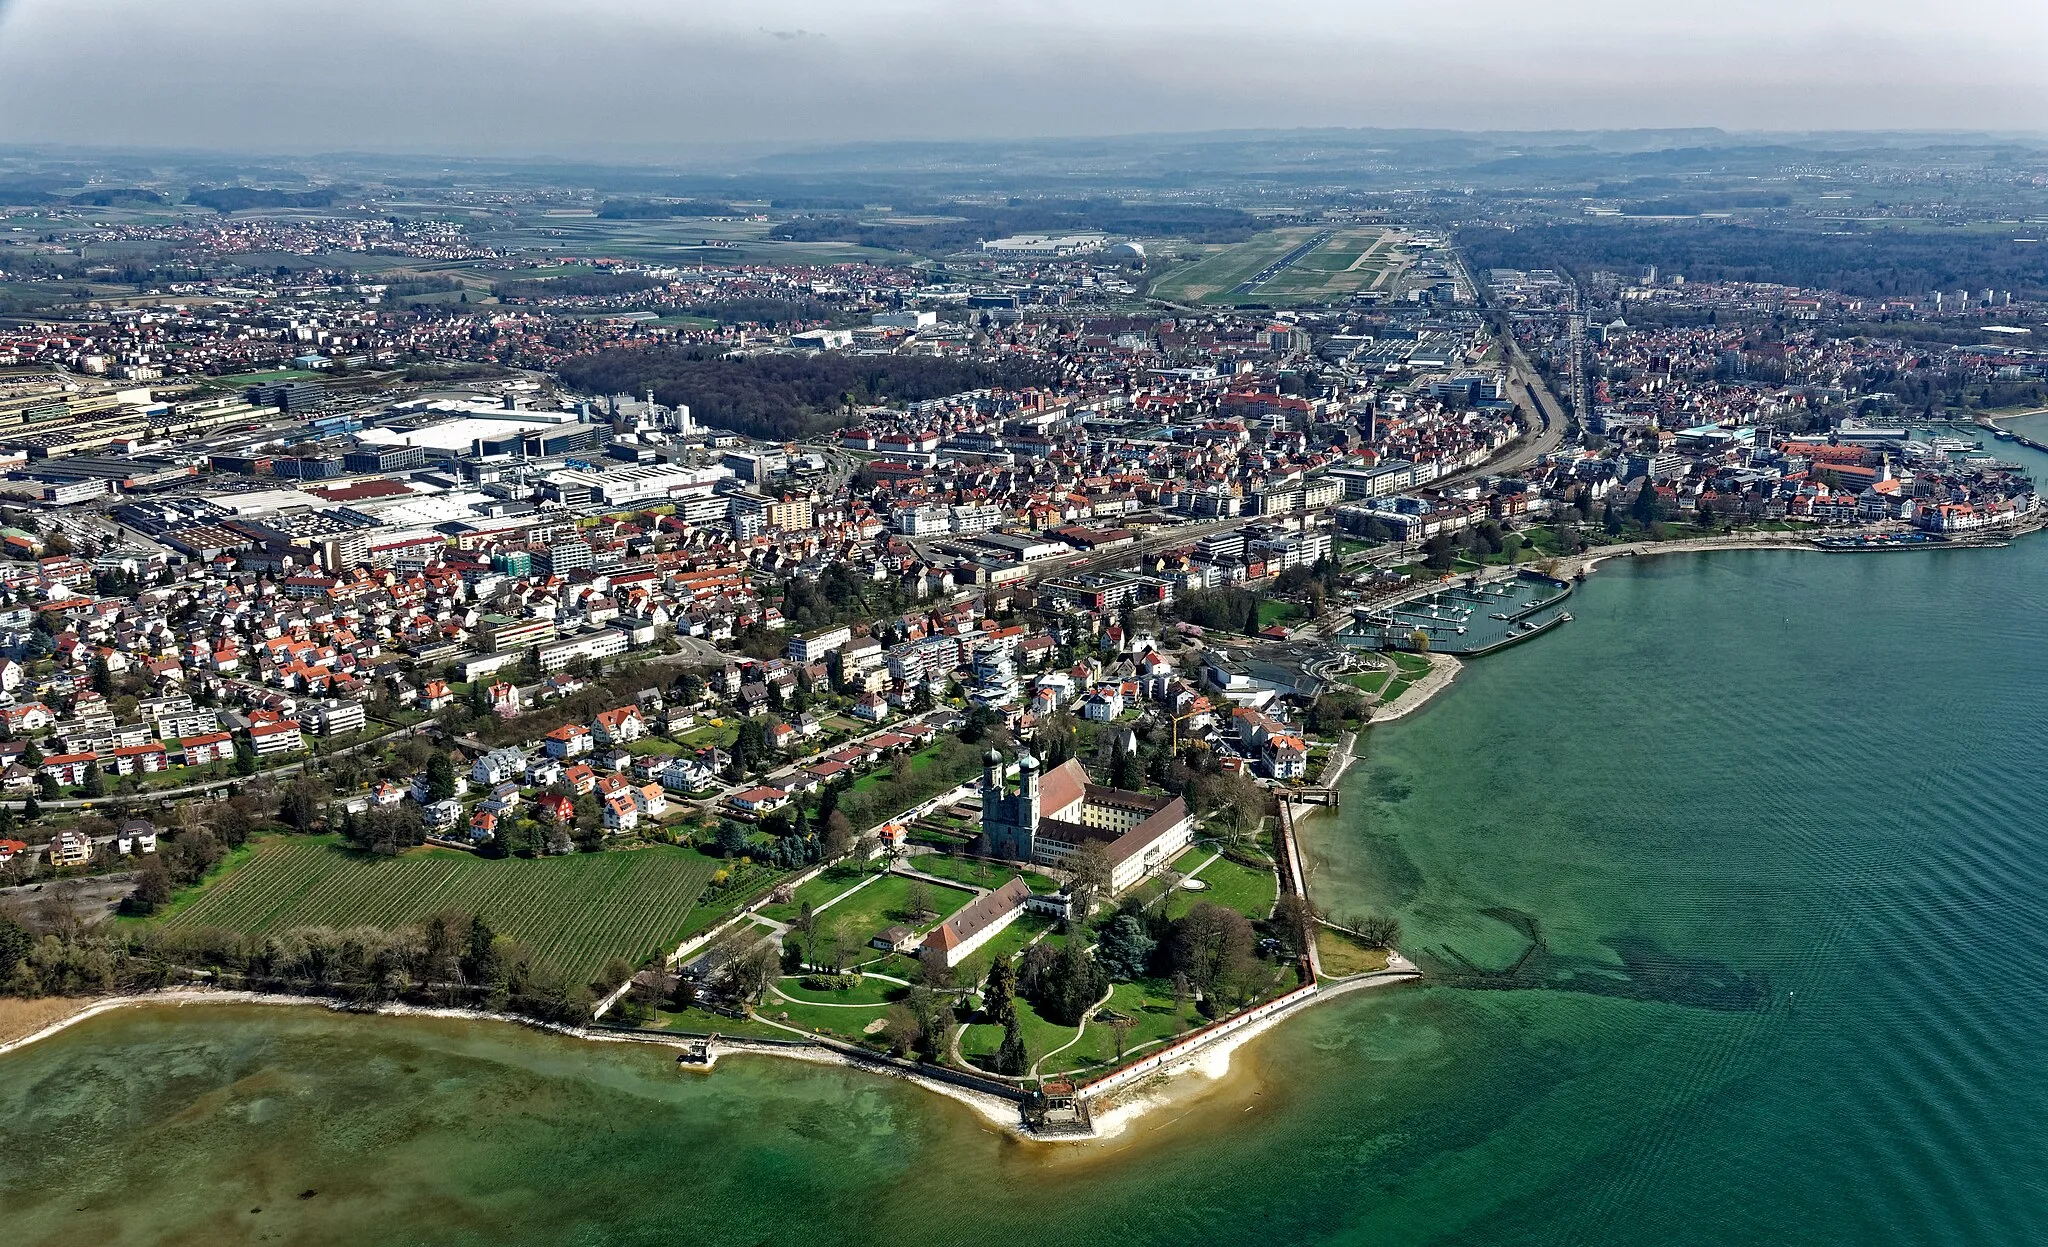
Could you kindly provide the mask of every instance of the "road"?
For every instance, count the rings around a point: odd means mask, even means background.
[[[247,783],[258,777],[239,775],[166,789],[113,793],[95,798],[59,798],[37,801],[40,810],[83,809],[120,802],[143,804],[176,798],[200,795]],[[430,719],[324,753],[317,758],[309,756],[262,770],[258,776],[274,778],[296,774],[308,763],[351,754],[369,747],[404,738],[435,726],[434,720]],[[0,800],[0,808],[23,809],[27,800]]]

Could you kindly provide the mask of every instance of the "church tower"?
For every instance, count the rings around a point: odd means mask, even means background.
[[[1003,760],[999,752],[992,748],[985,757],[981,789],[983,829],[987,852],[994,857],[1027,862],[1032,861],[1035,833],[1040,811],[1038,762],[1027,753],[1019,757],[1019,790],[1013,794],[1007,790]]]

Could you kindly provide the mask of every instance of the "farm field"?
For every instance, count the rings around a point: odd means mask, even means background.
[[[680,937],[692,906],[719,863],[692,850],[655,846],[638,850],[537,859],[484,859],[449,850],[416,851],[397,858],[374,858],[350,852],[329,838],[276,838],[263,842],[246,862],[208,883],[164,922],[174,928],[216,927],[255,935],[303,926],[395,928],[451,908],[476,913],[503,934],[527,943],[541,960],[579,982],[589,980],[613,956],[635,963]]]

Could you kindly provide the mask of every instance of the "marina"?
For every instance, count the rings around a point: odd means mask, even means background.
[[[1462,657],[1475,657],[1533,637],[1571,618],[1561,607],[1572,591],[1571,583],[1524,569],[1513,578],[1481,584],[1469,581],[1458,587],[1438,589],[1420,597],[1359,612],[1352,630],[1341,637],[1347,644],[1380,651],[1434,652]]]
[[[1864,551],[1929,548],[1947,544],[1947,539],[1941,535],[1910,531],[1893,533],[1818,536],[1812,539],[1814,546],[1824,551]]]

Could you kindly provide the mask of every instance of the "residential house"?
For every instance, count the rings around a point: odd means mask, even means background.
[[[546,734],[545,745],[549,757],[561,760],[568,760],[591,752],[595,747],[595,740],[590,730],[579,724],[567,724]]]
[[[170,764],[167,752],[162,744],[157,742],[149,742],[144,744],[114,748],[109,761],[109,767],[116,775],[153,774],[167,770]]]
[[[1265,746],[1265,756],[1269,772],[1275,780],[1294,780],[1306,776],[1308,763],[1308,748],[1303,739],[1294,735],[1283,733],[1268,737]]]
[[[633,830],[639,821],[640,811],[630,792],[622,791],[609,794],[603,799],[603,825],[608,831],[621,833]]]
[[[598,743],[604,745],[623,745],[642,738],[647,735],[646,723],[637,706],[627,706],[601,712],[596,716],[593,727]]]
[[[55,867],[67,867],[83,865],[90,861],[93,855],[94,847],[91,838],[72,830],[59,831],[49,844],[47,852],[48,862]]]
[[[629,789],[629,793],[642,816],[652,819],[661,817],[668,811],[668,801],[661,785],[657,783],[648,783]]]
[[[305,711],[304,721],[319,735],[329,736],[363,729],[367,724],[366,711],[361,703],[353,701],[325,701],[312,704]]]
[[[527,758],[523,750],[511,746],[489,751],[477,759],[472,768],[471,777],[478,784],[495,785],[523,776],[527,766]]]
[[[92,753],[63,754],[46,757],[41,767],[42,772],[49,775],[61,786],[67,787],[81,785],[85,780],[86,768],[96,763],[97,757]]]
[[[254,724],[247,730],[251,745],[259,757],[297,750],[304,747],[299,724],[292,720],[282,720],[277,722]]]
[[[784,792],[773,787],[761,786],[734,793],[728,798],[731,805],[738,813],[759,817],[782,807],[789,800]]]
[[[233,737],[227,732],[214,732],[201,735],[182,738],[178,743],[185,766],[194,766],[233,759],[235,752]]]

